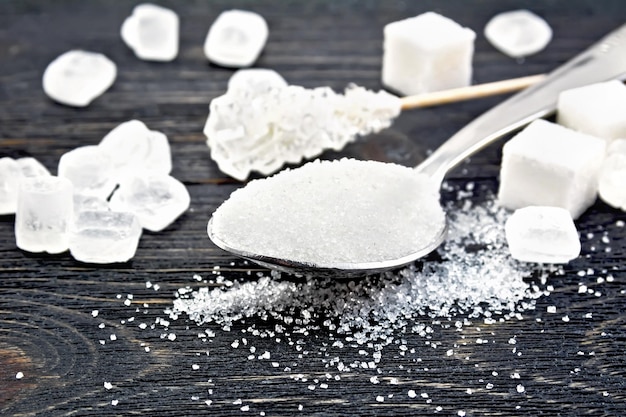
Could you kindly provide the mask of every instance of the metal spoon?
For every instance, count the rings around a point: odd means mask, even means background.
[[[545,80],[517,94],[478,117],[450,138],[425,160],[415,168],[418,172],[428,175],[440,185],[443,181],[445,174],[466,158],[502,136],[524,126],[534,120],[548,115],[555,110],[559,93],[565,90],[598,82],[626,78],[626,25],[623,25],[598,42],[549,74]],[[320,267],[314,263],[298,262],[288,259],[273,258],[232,247],[214,233],[211,219],[208,224],[207,231],[210,238],[218,247],[265,267],[295,274],[310,274],[318,276],[348,277],[376,273],[395,268],[412,262],[434,251],[445,240],[446,224],[442,226],[437,238],[425,247],[417,247],[410,255],[388,260],[363,263],[341,263],[336,265]]]

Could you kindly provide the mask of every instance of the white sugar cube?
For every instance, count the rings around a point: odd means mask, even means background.
[[[505,223],[505,232],[507,241],[512,257],[521,261],[541,263],[566,263],[580,255],[581,246],[577,230],[569,212],[565,209],[557,207],[539,206],[529,206],[516,210]]]
[[[605,140],[571,130],[544,120],[536,120],[504,145],[500,175],[500,185],[498,197],[500,204],[511,209],[534,205],[562,207],[568,210],[574,219],[581,215],[595,200],[597,193],[597,184],[600,168],[604,159],[606,144]]]
[[[187,210],[190,204],[190,197],[185,185],[169,175],[147,172],[126,179],[119,184],[119,188],[113,195],[109,203],[111,210],[134,213],[138,218],[143,228],[152,231],[160,231],[172,223]]]
[[[167,137],[163,133],[148,129],[142,121],[133,120],[120,124],[108,133],[97,146],[110,159],[115,178],[119,180],[139,171],[152,171],[165,174],[169,174],[172,168],[171,151]]]
[[[472,30],[461,26],[453,20],[433,12],[428,12],[415,17],[387,24],[384,29],[382,80],[384,85],[404,95],[410,95],[459,87],[468,86],[471,82],[472,68],[475,34]]]
[[[613,207],[626,211],[626,139],[616,139],[611,142],[607,151],[607,156],[601,170],[599,180],[599,195],[602,200]]]
[[[76,215],[71,231],[69,242],[70,252],[75,259],[81,262],[103,264],[125,262],[131,259],[135,254],[143,230],[136,216],[130,213],[105,211],[84,211]]]
[[[22,176],[22,172],[18,163],[12,158],[8,157],[0,158],[0,215],[3,215],[15,213],[17,206],[17,202],[19,182]]]
[[[41,176],[37,177],[23,178],[20,183],[15,221],[15,233],[17,246],[21,249],[30,252],[37,252],[60,253],[66,251],[69,246],[69,229],[73,214],[73,204],[72,200],[73,190],[71,182],[65,178],[53,176]]]
[[[71,50],[61,55],[51,62],[46,69],[43,76],[43,90],[52,99],[62,104],[78,107],[85,107],[102,94],[113,84],[117,74],[116,65],[104,55],[97,53],[79,50]]]
[[[58,176],[69,179],[72,183],[76,192],[81,194],[98,196],[106,199],[112,192],[116,184],[113,172],[111,158],[97,146],[83,146],[74,149],[62,155],[59,161],[58,170]]]
[[[204,45],[204,52],[209,61],[227,67],[246,67],[252,65],[257,59],[265,45],[269,33],[267,24],[264,18],[257,13],[243,10],[229,10],[221,13],[209,29]]]
[[[486,38],[493,46],[505,54],[515,58],[528,56],[536,53],[544,49],[552,38],[552,30],[545,20],[528,10],[515,10],[498,14],[491,19],[485,27],[484,32]]]
[[[557,107],[557,122],[562,125],[581,132],[607,139],[626,138],[626,91],[626,87],[621,81],[613,80],[606,82],[598,83],[564,91],[559,95]]]
[[[176,58],[178,53],[179,41],[179,19],[177,14],[172,10],[152,4],[147,3],[138,5],[133,10],[132,15],[125,20],[121,28],[121,36],[124,41],[134,52],[137,57],[144,60],[155,61],[171,61]]]

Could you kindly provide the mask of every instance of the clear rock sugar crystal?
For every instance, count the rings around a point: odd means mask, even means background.
[[[440,205],[437,185],[413,169],[394,164],[347,159],[336,161],[314,161],[294,170],[286,170],[270,178],[252,181],[232,194],[213,214],[211,225],[212,234],[231,248],[244,252],[316,265],[320,267],[332,267],[341,264],[376,262],[400,259],[430,244],[439,236],[445,223],[445,215]]]

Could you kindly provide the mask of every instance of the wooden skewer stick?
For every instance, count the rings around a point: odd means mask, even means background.
[[[405,110],[439,105],[466,100],[484,97],[518,91],[534,84],[544,79],[544,74],[535,75],[481,84],[470,86],[403,97],[401,99],[401,109]]]

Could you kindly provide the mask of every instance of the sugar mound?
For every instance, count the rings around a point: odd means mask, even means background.
[[[615,139],[610,144],[607,151],[607,156],[601,169],[599,180],[599,195],[602,200],[613,207],[626,211],[626,139]]]
[[[232,81],[233,88],[229,88],[226,94],[212,100],[209,114],[204,129],[211,155],[223,172],[239,180],[245,180],[253,170],[265,175],[274,173],[287,163],[294,164],[317,156],[327,149],[340,150],[348,143],[354,141],[357,135],[365,135],[385,129],[400,112],[400,99],[383,91],[376,93],[354,85],[349,86],[342,95],[327,87],[311,89],[293,85],[287,86],[282,83],[281,79],[267,73],[247,74],[245,81]],[[239,88],[244,85],[248,88]]]
[[[581,245],[577,230],[568,210],[558,207],[536,206],[528,206],[515,211],[507,221],[505,227],[506,237],[512,257],[521,261],[543,263],[566,263],[580,255]]]
[[[493,17],[486,25],[484,31],[485,36],[490,43],[496,48],[507,55],[516,58],[528,56],[536,53],[544,49],[548,44],[552,38],[552,29],[545,20],[528,10],[516,10],[501,13]]]
[[[276,272],[253,279],[244,277],[219,288],[202,287],[196,290],[180,291],[169,313],[173,320],[183,313],[197,323],[215,323],[225,328],[248,317],[261,317],[265,321],[269,318],[277,322],[276,328],[287,328],[289,333],[298,334],[321,328],[332,336],[342,335],[359,344],[374,342],[384,344],[394,342],[394,335],[407,331],[426,335],[432,331],[430,320],[446,317],[452,319],[457,316],[487,318],[498,316],[503,319],[514,317],[526,309],[533,308],[533,301],[542,295],[541,291],[524,280],[539,269],[512,259],[506,246],[503,227],[508,212],[490,201],[474,206],[467,200],[463,207],[448,207],[450,212],[449,232],[440,252],[441,258],[428,260],[398,271],[347,282],[313,277],[297,282],[281,279],[281,274]]]
[[[228,67],[246,67],[252,65],[257,59],[264,47],[269,33],[267,24],[264,18],[257,13],[243,10],[229,10],[221,13],[210,28],[204,46],[204,53],[211,62]]]
[[[69,241],[69,250],[75,259],[83,262],[103,264],[128,261],[133,257],[136,251],[142,231],[141,226],[136,216],[130,213],[103,211],[83,211],[75,217],[71,230]]]
[[[294,170],[287,170],[266,179],[252,181],[232,194],[213,214],[211,225],[213,235],[229,247],[240,251],[326,267],[348,264],[396,260],[408,256],[417,250],[426,247],[440,236],[445,224],[445,215],[439,203],[438,184],[433,184],[430,179],[411,168],[379,162],[343,159],[338,161],[314,161]]]
[[[118,125],[105,136],[98,145],[99,150],[108,156],[111,162],[114,175],[118,182],[138,171],[151,171],[168,175],[172,169],[171,149],[166,135],[158,131],[151,130],[142,122],[138,120],[132,120]]]
[[[102,94],[113,84],[117,74],[116,65],[104,55],[97,53],[79,50],[71,50],[61,55],[51,62],[46,69],[43,76],[43,90],[52,99],[62,104],[78,107],[85,107]]]
[[[109,203],[111,210],[116,211],[133,213],[137,216],[142,227],[151,231],[160,231],[172,223],[190,207],[190,196],[185,186],[179,181],[169,175],[150,172],[139,172],[134,176],[126,178],[120,182],[119,187],[112,196]]]
[[[121,28],[121,36],[124,41],[134,52],[137,57],[144,60],[155,61],[171,61],[176,58],[178,53],[179,33],[179,19],[177,14],[172,10],[159,6],[151,4],[139,4],[133,10],[132,15],[125,20]]]

